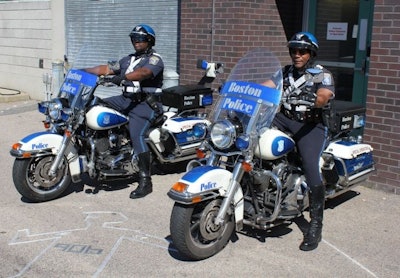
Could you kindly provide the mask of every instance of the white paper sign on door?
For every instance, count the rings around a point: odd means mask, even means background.
[[[347,39],[348,27],[348,23],[346,22],[328,22],[327,25],[327,40],[335,40],[346,41]]]

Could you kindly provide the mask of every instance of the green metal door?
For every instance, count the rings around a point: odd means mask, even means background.
[[[341,0],[337,1],[325,0],[310,0],[305,2],[305,13],[308,14],[308,22],[306,22],[306,29],[314,33],[319,41],[320,47],[317,62],[331,70],[334,75],[336,84],[336,99],[346,100],[365,105],[366,102],[368,77],[370,46],[372,27],[374,0]]]
[[[371,39],[373,15],[374,1],[370,0],[360,0],[358,23],[359,27],[357,39],[357,44],[356,49],[354,74],[353,85],[353,94],[352,101],[358,103],[365,105],[367,92],[368,82],[369,61],[370,55]]]

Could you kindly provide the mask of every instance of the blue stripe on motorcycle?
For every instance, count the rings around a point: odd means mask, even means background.
[[[205,173],[212,170],[221,168],[214,166],[200,166],[194,168],[190,171],[185,174],[182,178],[182,179],[192,183],[194,182]]]
[[[38,132],[31,134],[27,136],[22,139],[21,138],[21,142],[26,143],[33,139],[33,138],[38,137],[42,135],[49,134],[51,134],[51,132],[45,131],[41,132]]]
[[[191,120],[203,120],[203,118],[195,117],[175,117],[170,119],[177,122],[181,122]]]

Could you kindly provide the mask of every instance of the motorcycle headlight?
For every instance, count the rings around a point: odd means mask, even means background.
[[[234,143],[235,140],[237,136],[237,132],[236,127],[233,123],[228,120],[224,120],[224,121],[217,122],[213,125],[210,133],[212,142],[215,146],[216,147],[220,149],[225,149],[231,147]]]
[[[52,120],[56,121],[61,119],[61,111],[63,107],[63,106],[60,100],[56,99],[54,99],[54,101],[50,103],[49,102],[48,110],[49,116],[50,116]]]

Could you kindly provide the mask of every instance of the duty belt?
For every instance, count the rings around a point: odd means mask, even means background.
[[[322,109],[320,108],[313,108],[313,109],[306,111],[294,111],[286,109],[282,109],[285,116],[290,119],[293,120],[304,123],[321,123],[323,122],[322,115]]]
[[[133,100],[131,101],[141,102],[145,100],[149,96],[147,95],[152,95],[153,99],[157,102],[162,102],[162,99],[161,94],[154,94],[148,93],[150,94],[142,93],[135,93],[130,95],[126,95],[124,96]]]
[[[161,102],[161,94],[162,90],[161,88],[145,87],[141,89],[140,87],[130,86],[125,86],[122,88],[123,94],[124,96],[131,99],[132,101],[137,102],[141,102],[145,100],[147,96],[148,95],[152,95],[157,102]]]

